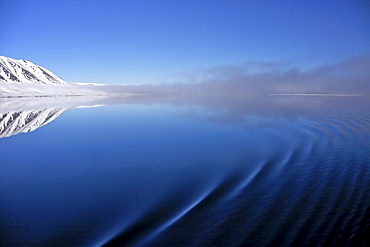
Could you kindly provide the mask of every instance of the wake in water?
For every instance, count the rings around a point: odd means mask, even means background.
[[[365,236],[369,229],[370,181],[370,152],[369,117],[350,117],[329,118],[324,121],[312,121],[291,128],[267,130],[268,137],[263,140],[252,140],[256,146],[247,152],[245,159],[241,160],[229,170],[219,172],[217,181],[202,187],[193,188],[190,192],[188,186],[178,191],[145,213],[137,220],[103,243],[107,246],[125,245],[130,246],[287,246],[365,246]],[[202,168],[205,175],[218,167],[210,165]],[[198,191],[204,191],[200,195],[194,196]]]
[[[7,131],[6,138],[0,139],[0,202],[2,206],[0,213],[1,246],[225,246],[366,246],[365,237],[370,228],[370,116],[367,108],[368,99],[361,97],[346,98],[320,97],[271,96],[267,97],[192,98],[197,103],[189,104],[190,98],[163,98],[160,104],[150,97],[136,97],[101,99],[91,105],[114,105],[104,107],[67,110],[61,114],[53,109],[74,108],[89,99],[80,99],[62,106],[46,98],[35,102],[38,109],[57,114],[34,114],[30,103],[25,110],[17,99],[2,105],[5,114],[2,123]],[[39,122],[31,132],[18,134],[25,125]]]

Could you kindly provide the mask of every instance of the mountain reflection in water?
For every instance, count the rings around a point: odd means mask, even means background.
[[[369,98],[361,96],[256,96],[232,95],[203,96],[191,95],[144,96],[72,98],[8,99],[0,99],[0,136],[0,160],[1,246],[8,246],[271,246],[365,246],[365,235],[369,231],[370,179],[370,125]],[[26,134],[18,134],[25,131],[34,131]]]

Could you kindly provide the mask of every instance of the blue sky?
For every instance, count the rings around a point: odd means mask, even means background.
[[[134,1],[53,1],[38,1],[0,0],[0,54],[17,59],[25,59],[47,68],[67,81],[80,82],[97,82],[113,84],[132,83],[160,83],[167,82],[184,72],[224,65],[237,65],[246,61],[281,62],[304,66],[319,64],[332,63],[352,57],[370,53],[370,3],[366,1]]]

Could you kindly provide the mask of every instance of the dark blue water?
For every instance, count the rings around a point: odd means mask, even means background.
[[[367,109],[368,99],[323,99],[325,104],[319,104],[316,98],[309,99],[297,106],[302,99],[281,97],[277,99],[281,106],[254,99],[255,104],[222,105],[178,102],[165,104],[137,103],[90,108],[66,110],[53,121],[28,133],[17,134],[0,139],[0,225],[2,246],[268,246],[366,246],[365,236],[370,232],[370,113]]]

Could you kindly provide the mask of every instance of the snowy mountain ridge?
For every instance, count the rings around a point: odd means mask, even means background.
[[[148,92],[142,89],[139,85],[133,84],[110,85],[99,83],[91,83],[69,82],[65,81],[50,71],[29,61],[22,59],[18,60],[0,55],[0,98],[33,97],[44,97],[97,96],[124,96],[142,94],[148,94]],[[153,93],[163,92],[157,90]]]
[[[29,61],[22,59],[18,60],[4,56],[0,56],[0,81],[4,83],[29,83],[38,84],[61,85],[65,85],[69,84],[59,77],[50,71],[38,65],[36,65]]]
[[[0,98],[15,97],[49,97],[72,96],[93,96],[110,94],[105,89],[105,84],[91,83],[74,83],[65,81],[50,71],[29,61],[22,59],[18,60],[0,55]]]

